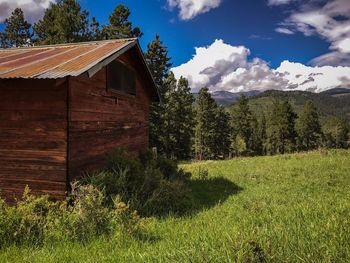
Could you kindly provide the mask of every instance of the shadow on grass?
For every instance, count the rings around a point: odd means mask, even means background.
[[[244,189],[242,188],[231,181],[223,177],[215,177],[217,178],[203,179],[198,179],[190,181],[190,187],[192,191],[193,205],[189,211],[187,211],[190,216],[194,214],[215,206],[226,201],[229,197],[238,193]]]

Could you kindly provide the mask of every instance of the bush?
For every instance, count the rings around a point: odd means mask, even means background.
[[[102,235],[108,236],[119,230],[123,229],[123,233],[127,233],[133,235],[142,231],[143,220],[138,215],[135,211],[131,211],[129,207],[120,201],[117,196],[114,200],[115,205],[108,208],[103,205],[104,194],[92,185],[83,185],[75,184],[70,198],[63,202],[54,202],[50,201],[48,196],[35,197],[31,195],[27,187],[24,193],[23,200],[17,202],[16,206],[9,206],[0,198],[0,248],[11,244],[20,245],[37,245],[45,242],[52,242],[65,240],[83,242],[87,242],[94,238]]]
[[[163,215],[169,213],[183,213],[191,204],[190,191],[187,182],[192,175],[178,168],[176,163],[162,157],[155,158],[152,152],[148,151],[141,153],[138,157],[130,156],[124,149],[118,149],[111,154],[108,159],[108,170],[92,173],[82,180],[84,184],[91,184],[97,187],[101,191],[105,193],[105,198],[104,203],[110,206],[113,205],[113,199],[119,195],[122,201],[129,204],[131,208],[137,210],[143,215]]]
[[[0,207],[1,211],[0,220],[0,247],[1,247],[7,244],[38,244],[42,242],[44,238],[44,227],[47,221],[46,222],[47,215],[53,205],[48,196],[43,196],[36,198],[30,194],[30,190],[26,186],[22,200],[18,201],[16,205],[12,207],[5,204],[4,200],[0,200]]]
[[[60,206],[60,209],[53,209],[49,215],[46,234],[48,239],[55,240],[66,239],[84,242],[88,241],[92,238],[97,236],[110,234],[113,229],[111,222],[111,212],[107,208],[103,206],[104,195],[96,188],[91,185],[82,186],[75,184],[72,188],[71,198],[73,204],[69,205],[64,204]]]

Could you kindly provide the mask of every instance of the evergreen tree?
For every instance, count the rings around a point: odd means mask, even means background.
[[[215,156],[216,140],[215,134],[216,132],[216,123],[215,121],[217,109],[217,105],[215,101],[211,96],[207,88],[202,88],[199,92],[196,102],[195,109],[195,118],[196,122],[195,131],[195,150],[196,158],[200,160],[213,158]]]
[[[194,99],[187,79],[181,77],[178,82],[174,95],[167,100],[174,102],[169,104],[174,106],[174,126],[171,128],[174,134],[175,142],[174,157],[178,159],[186,159],[190,158],[192,149],[194,130],[194,118],[193,105]]]
[[[179,81],[175,79],[174,75],[171,71],[165,80],[163,85],[164,93],[164,98],[162,106],[163,111],[161,115],[163,122],[163,131],[161,135],[160,140],[163,146],[163,152],[168,158],[177,159],[187,159],[191,156],[194,118],[192,106],[193,102],[193,97],[190,91],[187,79],[181,77]]]
[[[323,128],[324,138],[324,143],[326,147],[331,148],[348,148],[349,146],[349,124],[344,120],[335,117],[331,117],[333,118],[328,119],[325,124]]]
[[[254,115],[252,115],[251,125],[252,129],[252,135],[250,140],[250,144],[251,150],[254,155],[262,155],[263,153],[263,140],[265,135],[264,132],[264,127],[262,127],[263,123],[260,123]]]
[[[282,102],[276,100],[273,104],[268,124],[267,132],[268,148],[268,152],[271,154],[282,154],[294,151],[297,137],[295,129],[295,121],[297,117],[288,101]]]
[[[152,103],[150,110],[150,147],[157,147],[159,152],[164,153],[165,149],[164,141],[162,141],[164,130],[164,122],[163,118],[164,106],[166,103],[165,99],[165,95],[167,88],[163,84],[164,79],[167,75],[172,65],[170,61],[172,59],[168,56],[168,52],[167,48],[160,39],[159,35],[156,35],[153,41],[147,45],[147,51],[145,57],[147,63],[153,76],[159,91],[161,99],[161,103]]]
[[[102,31],[101,31],[99,22],[97,21],[95,17],[92,17],[91,23],[90,26],[90,40],[101,40],[103,36],[102,35]]]
[[[262,116],[259,123],[259,128],[258,135],[261,141],[261,153],[262,155],[266,155],[267,153],[267,135],[266,130],[267,130],[265,114],[262,114]]]
[[[34,31],[37,37],[36,41],[39,44],[54,44],[78,42],[89,40],[89,24],[88,13],[86,10],[82,10],[80,4],[75,0],[60,0],[56,3],[53,3],[45,12],[43,19],[37,22],[34,26]]]
[[[119,4],[114,10],[112,14],[110,15],[109,20],[109,24],[103,27],[103,37],[106,39],[112,39],[129,38],[140,37],[143,35],[142,34],[141,30],[137,27],[133,28],[132,25],[133,24],[129,21],[129,17],[131,13],[129,9],[122,4]]]
[[[217,158],[225,158],[229,156],[230,150],[231,132],[230,121],[230,117],[229,113],[227,113],[223,107],[219,106],[216,111],[215,122],[215,126],[214,147],[214,157]]]
[[[169,158],[175,158],[176,145],[177,141],[174,135],[176,107],[176,93],[177,81],[174,75],[171,71],[164,80],[163,85],[163,92],[162,111],[158,114],[161,118],[162,122],[162,128],[161,132],[158,136],[160,141],[160,145],[163,145],[160,148],[162,153]]]
[[[253,144],[254,142],[252,137],[253,135],[253,126],[252,128],[253,116],[249,107],[249,102],[248,98],[243,95],[239,99],[231,112],[232,141],[232,149],[235,154],[238,155],[252,154],[254,150]]]
[[[147,51],[145,57],[147,63],[154,78],[156,84],[160,90],[161,96],[163,96],[162,88],[164,78],[166,77],[169,71],[172,66],[171,59],[172,58],[168,56],[168,52],[167,48],[160,39],[160,37],[157,33],[153,41],[147,45]]]
[[[1,46],[5,48],[8,47],[18,47],[31,45],[32,39],[31,26],[32,25],[25,20],[23,12],[20,8],[16,8],[12,13],[11,16],[4,21],[4,32],[1,33]]]
[[[301,150],[310,150],[318,148],[320,144],[322,136],[321,126],[319,122],[319,117],[317,109],[311,101],[307,101],[304,105],[303,109],[298,118],[296,127],[298,135],[298,148]]]

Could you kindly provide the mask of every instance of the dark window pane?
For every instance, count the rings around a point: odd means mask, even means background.
[[[124,92],[129,94],[136,95],[136,75],[134,71],[130,68],[122,63],[118,61],[112,61],[107,67],[107,88],[112,90]]]

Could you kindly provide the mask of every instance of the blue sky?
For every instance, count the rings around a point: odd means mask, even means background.
[[[284,90],[304,90],[318,92],[337,87],[350,88],[350,0],[146,0],[102,0],[98,1],[86,0],[78,0],[82,7],[90,12],[90,16],[95,16],[101,24],[106,24],[109,16],[117,5],[121,3],[129,7],[132,13],[130,19],[134,26],[139,26],[145,35],[139,40],[144,49],[157,32],[168,48],[174,65],[172,70],[177,78],[181,76],[187,77],[194,92],[206,85],[211,91],[224,90],[235,92],[251,90],[279,89]],[[50,3],[57,0],[0,0],[0,22],[16,7],[22,7],[26,17],[32,23],[39,19]]]
[[[224,0],[220,6],[185,22],[178,17],[178,9],[174,8],[171,12],[165,0],[149,0],[145,1],[133,0],[122,1],[104,0],[103,6],[99,1],[80,0],[82,6],[90,11],[91,15],[96,17],[101,23],[107,23],[109,14],[118,3],[122,3],[129,7],[132,12],[131,21],[142,29],[144,35],[141,39],[142,46],[146,48],[146,43],[150,42],[156,33],[159,33],[170,51],[175,67],[189,60],[193,54],[195,46],[205,46],[210,44],[216,39],[224,39],[226,43],[233,45],[243,45],[250,48],[252,56],[257,56],[271,63],[272,68],[278,67],[282,61],[287,59],[305,64],[315,57],[327,52],[329,45],[325,40],[317,36],[307,37],[300,33],[291,36],[275,32],[275,26],[285,18],[285,14],[292,7],[288,6],[268,6],[266,0]]]

